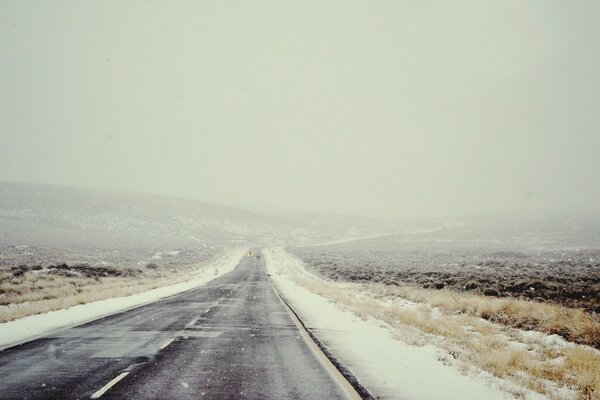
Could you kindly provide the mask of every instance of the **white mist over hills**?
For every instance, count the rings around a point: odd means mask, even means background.
[[[0,96],[0,179],[157,193],[266,212],[335,213],[397,218],[512,212],[518,210],[599,215],[600,140],[598,114],[600,107],[600,1],[392,1],[372,3],[363,1],[285,2],[270,0],[254,2],[193,1],[33,2],[0,1],[0,74],[3,78]]]
[[[88,248],[135,248],[150,249],[170,247],[222,246],[294,243],[298,244],[380,234],[394,230],[399,226],[396,222],[368,218],[337,216],[282,216],[268,215],[189,200],[155,195],[112,192],[81,188],[8,182],[0,182],[0,243],[7,245],[24,245]]]
[[[388,220],[353,216],[300,214],[290,215],[264,214],[184,199],[147,194],[111,192],[92,189],[0,181],[0,244],[7,246],[27,245],[71,249],[128,249],[151,250],[173,248],[227,247],[282,244],[298,245],[342,241],[357,238],[369,238],[362,245],[382,240],[378,236],[393,234],[384,240],[391,245],[404,247],[419,243],[468,246],[485,243],[498,248],[510,248],[528,246],[551,246],[557,248],[586,247],[600,247],[600,220],[596,218],[555,217],[551,218],[534,215],[510,215],[462,218],[458,219],[422,219]]]

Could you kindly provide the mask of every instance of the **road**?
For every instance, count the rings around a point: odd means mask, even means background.
[[[301,336],[288,313],[272,290],[261,260],[256,257],[245,257],[235,270],[198,289],[57,333],[4,351],[0,353],[0,399],[83,399],[87,398],[118,399],[340,399],[345,397],[338,383],[318,360]]]

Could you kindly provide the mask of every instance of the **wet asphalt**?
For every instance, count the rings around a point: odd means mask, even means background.
[[[198,289],[154,303],[107,317],[18,346],[0,352],[0,399],[84,399],[93,397],[104,399],[340,399],[345,398],[337,383],[320,363],[307,345],[271,287],[261,259],[255,256],[244,258],[235,270]]]

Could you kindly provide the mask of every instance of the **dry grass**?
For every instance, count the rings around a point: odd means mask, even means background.
[[[0,323],[9,321],[28,316],[67,308],[77,305],[110,298],[127,296],[160,287],[185,281],[189,278],[189,272],[196,270],[205,263],[182,266],[176,271],[148,271],[137,277],[126,275],[120,276],[102,277],[68,276],[55,273],[42,273],[35,271],[29,271],[17,276],[6,270],[0,271]]]
[[[32,315],[68,308],[80,304],[84,304],[115,297],[127,296],[162,286],[157,282],[153,283],[147,282],[136,282],[131,279],[123,281],[119,278],[106,278],[92,284],[82,284],[76,281],[74,285],[67,283],[63,286],[59,286],[48,288],[42,287],[29,294],[19,294],[15,296],[19,301],[0,307],[0,323],[14,320]],[[57,279],[58,283],[63,280]]]
[[[579,399],[600,400],[600,352],[588,346],[556,340],[542,334],[525,334],[525,330],[535,330],[548,334],[558,333],[572,341],[595,344],[600,331],[598,322],[587,313],[559,306],[509,299],[498,299],[464,293],[421,289],[412,287],[399,287],[374,284],[340,283],[322,279],[299,267],[297,262],[284,252],[273,254],[278,257],[277,267],[296,283],[345,307],[363,319],[374,318],[389,325],[397,337],[414,342],[430,342],[448,351],[454,361],[461,368],[475,367],[534,391],[558,400],[573,398],[573,394]],[[414,340],[414,330],[420,332],[420,340]]]
[[[566,351],[565,367],[569,372],[570,376],[578,381],[582,399],[596,399],[600,398],[600,357],[596,354],[589,352],[582,348],[573,348]]]
[[[2,296],[3,306],[0,306],[0,323],[22,318],[31,315],[68,308],[77,305],[114,297],[126,296],[161,286],[159,281],[141,280],[130,278],[101,278],[97,280],[92,280],[72,278],[53,277],[49,279],[36,279],[38,286],[31,287],[27,284],[23,285],[16,284],[10,285],[4,285]]]
[[[494,322],[513,327],[528,330],[534,330],[551,335],[556,333],[569,341],[594,347],[600,349],[600,321],[598,317],[585,311],[552,304],[508,298],[495,298],[469,293],[460,293],[444,290],[431,290],[412,287],[390,286],[375,284],[369,290],[379,295],[404,298],[415,302],[428,304],[439,309],[448,314],[464,314],[473,315]]]

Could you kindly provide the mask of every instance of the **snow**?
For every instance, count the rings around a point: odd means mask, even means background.
[[[21,319],[0,324],[0,350],[41,337],[55,331],[79,325],[100,318],[157,301],[163,298],[178,294],[206,284],[214,279],[231,271],[237,266],[248,250],[244,248],[236,248],[228,252],[222,257],[190,274],[190,279],[186,282],[158,288],[125,297],[113,298],[75,306],[70,308],[26,317]]]
[[[394,338],[391,331],[380,321],[372,319],[362,320],[353,313],[293,282],[286,274],[295,269],[300,274],[306,273],[302,265],[288,265],[299,261],[287,255],[283,249],[277,248],[263,250],[268,271],[275,286],[298,313],[306,325],[335,356],[338,360],[352,372],[358,380],[375,398],[388,399],[472,399],[505,400],[515,398],[492,383],[491,377],[462,375],[456,368],[444,363],[442,355],[443,351],[433,345],[417,346],[408,344]],[[527,398],[544,398],[529,392]]]
[[[547,347],[557,351],[561,350],[565,348],[573,348],[577,346],[575,344],[567,341],[562,337],[556,334],[548,335],[540,332],[534,331],[520,331],[520,337],[525,343],[536,342],[544,343]]]
[[[305,245],[305,246],[310,247],[331,246],[329,245],[343,244],[360,241],[379,238],[389,236],[393,233],[378,233],[376,234],[361,236],[353,237],[335,240],[324,242],[318,242]]]

